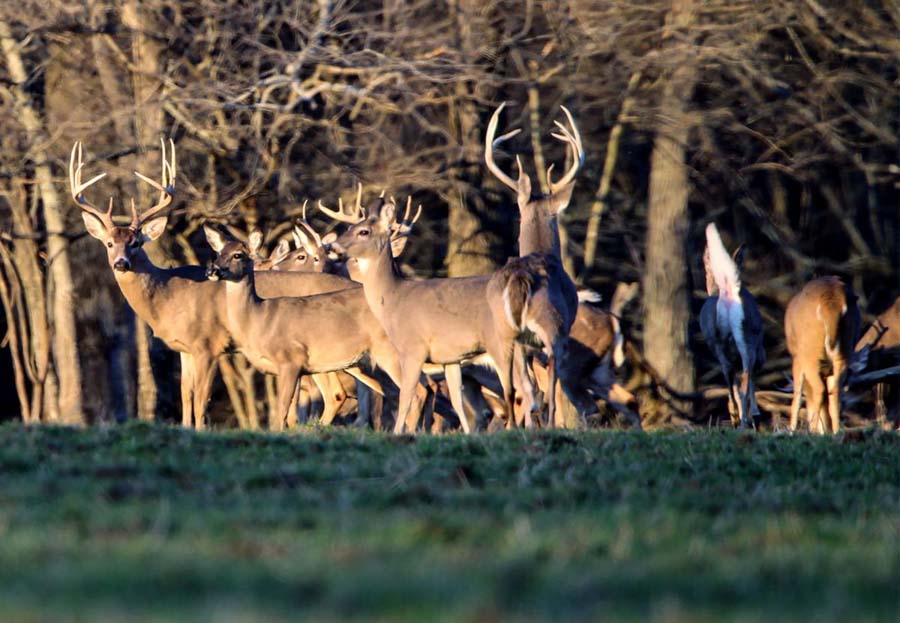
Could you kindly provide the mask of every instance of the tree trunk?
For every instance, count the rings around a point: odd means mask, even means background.
[[[0,40],[10,77],[16,85],[13,89],[21,122],[28,134],[32,147],[30,154],[35,167],[35,176],[42,203],[44,218],[48,232],[47,246],[52,297],[50,301],[50,318],[53,326],[52,339],[53,358],[59,386],[58,407],[61,423],[74,425],[84,423],[82,404],[81,371],[78,352],[72,277],[67,240],[65,236],[65,221],[50,165],[51,155],[42,145],[47,145],[46,133],[40,114],[21,85],[25,84],[27,75],[18,47],[6,22],[0,21]]]
[[[158,143],[162,132],[163,114],[159,93],[162,87],[158,77],[160,73],[160,60],[165,50],[161,44],[145,34],[153,29],[141,2],[133,0],[125,3],[122,9],[122,22],[132,32],[133,91],[135,107],[135,130],[138,144],[145,149]],[[152,368],[149,329],[145,322],[135,317],[138,386],[137,399],[138,418],[142,420],[155,420],[158,391]],[[138,170],[151,177],[159,170],[159,153],[153,151],[138,157]],[[139,206],[150,206],[155,193],[146,184],[138,184],[136,196]],[[147,248],[155,263],[160,263],[159,251]]]
[[[690,316],[688,276],[685,263],[687,234],[689,230],[688,202],[690,189],[685,157],[690,124],[686,109],[694,87],[695,73],[691,57],[691,44],[664,34],[664,46],[673,68],[669,73],[659,105],[659,123],[652,153],[649,186],[648,226],[643,284],[644,302],[644,351],[646,360],[657,372],[668,387],[680,392],[693,392],[695,384],[693,360],[688,341]],[[665,28],[687,31],[691,25],[693,8],[691,0],[674,0]],[[676,403],[680,410],[690,410],[690,404]]]
[[[448,197],[448,222],[449,232],[446,262],[449,277],[481,275],[488,273],[497,268],[491,253],[497,239],[483,219],[485,206],[480,196],[472,192],[472,180],[481,178],[481,125],[470,84],[462,81],[457,84],[455,101],[449,107],[449,124],[451,135],[457,138],[459,150],[449,159],[461,162],[452,196]],[[480,5],[472,0],[450,0],[448,3],[456,18],[458,43],[466,59],[475,62],[479,42],[474,40],[478,35],[474,26],[478,17]]]

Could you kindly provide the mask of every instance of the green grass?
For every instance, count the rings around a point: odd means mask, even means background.
[[[312,431],[284,437],[244,433],[197,434],[170,428],[133,425],[95,430],[0,427],[0,618],[7,620],[297,620],[531,620],[536,619],[666,621],[729,620],[897,620],[900,616],[900,436],[876,433],[854,434],[837,439],[751,435],[714,431],[649,434],[594,432],[398,438],[344,430]]]

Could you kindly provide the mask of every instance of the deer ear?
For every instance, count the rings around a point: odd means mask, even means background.
[[[223,234],[208,225],[204,225],[204,233],[208,242],[213,250],[218,253],[223,249],[227,242]]]
[[[279,243],[273,251],[270,258],[275,263],[279,263],[283,261],[291,251],[289,240],[283,239]]]
[[[384,231],[389,232],[392,230],[395,218],[396,206],[391,202],[384,202],[378,213],[379,225]]]
[[[548,199],[550,210],[552,214],[557,214],[564,211],[570,203],[575,184],[575,181],[573,180],[552,194]]]
[[[94,216],[86,212],[82,212],[82,217],[85,227],[90,235],[95,238],[102,241],[106,239],[107,233],[105,226],[101,222],[101,221]]]
[[[746,250],[746,246],[744,244],[740,244],[735,250],[732,255],[732,258],[738,268],[738,269],[742,269]]]
[[[531,199],[532,187],[530,177],[522,169],[520,164],[519,169],[519,174],[517,182],[517,201],[520,208],[522,208],[529,203]]]
[[[249,250],[251,255],[256,256],[258,254],[263,242],[263,233],[259,230],[254,230],[249,233],[248,238],[248,244]]]
[[[167,224],[168,216],[160,216],[149,221],[141,226],[140,231],[142,238],[146,241],[153,241],[159,238],[164,232]]]

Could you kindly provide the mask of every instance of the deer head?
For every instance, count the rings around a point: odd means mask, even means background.
[[[569,123],[568,128],[558,121],[553,121],[559,131],[552,133],[553,137],[564,142],[573,154],[573,164],[561,178],[554,182],[552,178],[553,164],[546,169],[550,193],[546,195],[534,195],[530,177],[524,172],[520,156],[516,156],[518,175],[515,180],[501,170],[494,160],[493,153],[496,147],[519,133],[522,129],[515,129],[495,139],[500,114],[507,104],[503,102],[493,113],[486,132],[484,158],[489,171],[516,194],[521,220],[519,243],[521,255],[537,252],[559,251],[559,241],[557,223],[558,214],[566,209],[571,199],[576,176],[585,159],[581,138],[570,112],[565,106],[561,107]]]
[[[217,254],[216,258],[207,269],[207,277],[211,280],[240,281],[253,274],[254,267],[251,248],[249,244],[238,240],[229,239],[220,232],[205,224],[204,232],[210,245]]]
[[[82,142],[76,142],[71,153],[69,167],[69,180],[71,197],[82,211],[82,217],[88,234],[106,244],[109,266],[118,272],[130,272],[135,260],[142,252],[144,242],[155,240],[164,232],[168,217],[163,211],[171,204],[173,198],[176,164],[174,144],[170,139],[171,160],[167,159],[165,140],[161,140],[162,165],[161,182],[157,182],[135,171],[135,176],[161,192],[156,204],[140,215],[134,202],[131,198],[131,223],[127,226],[116,225],[112,218],[113,200],[111,196],[106,212],[99,210],[84,197],[84,190],[104,177],[107,173],[102,173],[85,182],[81,182],[84,165]]]

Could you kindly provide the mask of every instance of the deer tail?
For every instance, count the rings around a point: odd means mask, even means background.
[[[737,266],[725,248],[718,231],[714,223],[710,223],[706,229],[706,233],[709,270],[717,288],[720,297],[731,303],[740,303],[740,295],[741,283]]]
[[[517,331],[522,331],[526,328],[528,307],[532,295],[533,285],[533,279],[531,274],[524,270],[515,270],[510,274],[504,287],[502,296],[506,318],[511,328]]]

